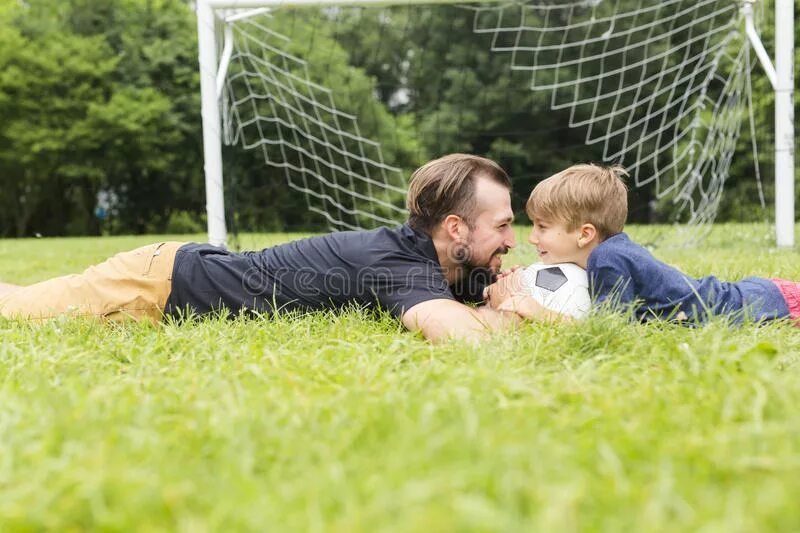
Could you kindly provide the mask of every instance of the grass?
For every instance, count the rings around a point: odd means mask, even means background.
[[[800,529],[800,365],[800,331],[784,323],[733,328],[718,320],[695,330],[667,324],[636,325],[614,315],[596,316],[579,325],[530,325],[475,347],[453,342],[436,347],[402,330],[393,319],[354,312],[227,322],[216,317],[196,323],[153,325],[108,325],[72,319],[37,326],[0,320],[0,522],[3,530],[338,531],[787,531]],[[766,227],[752,225],[718,226],[699,249],[657,249],[655,254],[696,276],[713,272],[726,280],[752,274],[800,279],[797,252],[771,250]],[[25,283],[77,270],[112,253],[157,240],[151,237],[0,241],[0,281]],[[521,246],[507,263],[532,261],[533,251]],[[250,236],[254,248],[289,236]],[[633,238],[649,239],[651,228],[631,228]]]

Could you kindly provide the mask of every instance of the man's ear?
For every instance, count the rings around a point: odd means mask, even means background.
[[[579,227],[578,242],[578,246],[581,248],[591,244],[596,243],[599,239],[599,234],[596,228],[593,224],[589,223],[585,223]]]
[[[443,220],[442,225],[443,228],[449,237],[453,240],[461,240],[465,238],[466,225],[463,219],[459,216],[454,214],[450,214]]]

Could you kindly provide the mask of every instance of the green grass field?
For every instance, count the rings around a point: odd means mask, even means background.
[[[617,316],[596,316],[578,325],[529,325],[475,347],[453,342],[436,347],[402,330],[397,321],[355,312],[228,322],[220,319],[177,325],[109,325],[74,319],[38,326],[0,320],[0,529],[7,531],[69,530],[284,531],[800,531],[800,330],[785,324],[731,328],[720,320],[698,330],[665,324],[634,325]],[[771,250],[771,235],[764,225],[720,225],[698,249],[656,249],[656,255],[697,276],[713,272],[725,280],[751,275],[800,279],[798,252]],[[116,252],[163,238],[145,237],[0,241],[0,281],[26,283],[77,271]],[[246,236],[245,245],[257,247],[289,239],[288,235]],[[521,245],[505,264],[531,262],[535,257],[531,246]],[[651,240],[654,229],[631,228],[633,238]]]

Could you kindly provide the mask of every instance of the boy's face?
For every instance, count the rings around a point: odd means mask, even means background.
[[[535,217],[532,220],[534,225],[529,235],[528,242],[536,246],[542,262],[546,264],[567,263],[575,263],[586,269],[586,262],[588,255],[586,248],[578,246],[580,234],[580,229],[570,230],[564,222]]]

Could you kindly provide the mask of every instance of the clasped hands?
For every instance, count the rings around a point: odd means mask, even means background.
[[[484,298],[486,305],[498,311],[513,313],[525,319],[532,320],[569,320],[570,317],[545,308],[531,296],[524,291],[524,287],[521,268],[518,264],[498,274],[496,281],[484,289]]]

